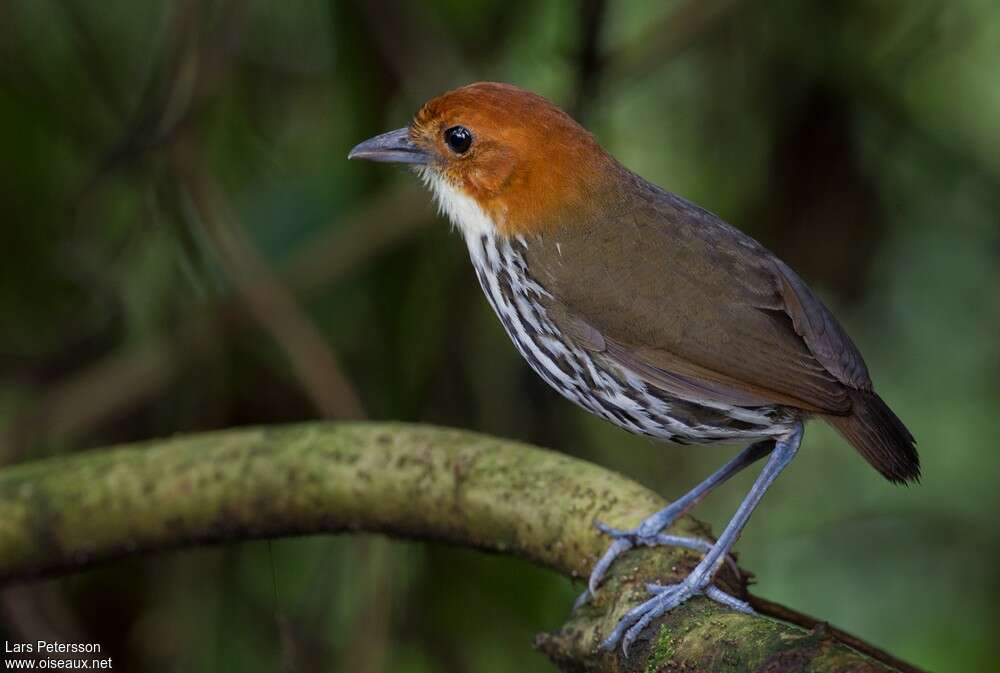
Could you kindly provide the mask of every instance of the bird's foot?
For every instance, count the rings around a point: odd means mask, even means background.
[[[602,532],[612,538],[613,542],[594,566],[588,580],[588,588],[579,596],[574,605],[574,609],[584,604],[591,596],[596,594],[597,589],[611,565],[619,556],[633,547],[642,546],[676,546],[706,553],[712,548],[712,543],[704,539],[664,534],[659,532],[664,527],[672,522],[673,516],[664,524],[663,511],[643,521],[635,529],[627,530],[615,529],[601,522],[595,522],[595,526]],[[734,560],[727,554],[726,561],[738,576],[739,572]]]
[[[658,529],[654,530],[644,521],[636,528],[629,530],[622,530],[613,528],[601,522],[595,522],[595,526],[603,533],[612,538],[613,542],[593,568],[588,581],[588,589],[593,594],[603,579],[607,571],[615,560],[626,551],[636,546],[676,546],[706,553],[711,549],[711,543],[703,539],[671,535],[660,533]]]
[[[703,595],[731,609],[749,614],[754,612],[749,604],[724,592],[711,584],[711,573],[696,569],[682,582],[670,585],[648,584],[647,589],[654,596],[632,609],[622,618],[614,630],[600,646],[604,649],[612,649],[621,640],[623,653],[627,656],[629,648],[650,622],[680,605],[693,596]]]

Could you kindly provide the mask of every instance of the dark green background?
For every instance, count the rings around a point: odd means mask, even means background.
[[[792,265],[826,299],[864,352],[877,387],[918,438],[926,476],[918,487],[896,488],[885,482],[826,427],[810,426],[800,456],[772,489],[738,546],[741,562],[759,575],[755,591],[836,624],[917,664],[939,671],[993,670],[1000,655],[997,563],[1000,367],[1000,11],[993,0],[882,2],[546,2],[258,1],[9,0],[0,10],[0,460],[10,463],[124,441],[213,428],[351,414],[336,373],[347,379],[370,417],[449,424],[537,442],[622,471],[670,497],[683,492],[731,455],[734,448],[661,446],[626,434],[580,411],[546,388],[516,355],[481,296],[462,245],[405,170],[344,160],[351,145],[376,133],[403,126],[425,98],[479,78],[508,81],[539,91],[573,111],[625,165],[748,230]],[[165,553],[0,593],[0,627],[6,640],[98,641],[124,671],[546,671],[551,666],[529,646],[533,632],[558,627],[580,587],[520,562],[427,544],[319,537]],[[748,474],[701,505],[697,513],[720,528],[749,484]]]

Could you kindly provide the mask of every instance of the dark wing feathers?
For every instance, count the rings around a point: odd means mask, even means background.
[[[825,306],[812,292],[797,274],[778,258],[772,258],[781,282],[781,289],[785,312],[791,319],[795,331],[806,343],[811,353],[822,366],[844,384],[856,389],[870,391],[872,386],[867,367],[855,344]]]

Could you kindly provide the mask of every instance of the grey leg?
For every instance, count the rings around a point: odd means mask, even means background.
[[[623,650],[626,655],[631,644],[651,621],[696,595],[702,594],[735,610],[746,612],[753,612],[748,604],[723,592],[710,584],[711,580],[719,565],[729,552],[764,494],[778,475],[794,458],[802,438],[803,428],[800,422],[789,434],[775,442],[773,451],[763,469],[718,540],[694,570],[680,583],[673,585],[649,585],[648,589],[654,596],[625,615],[601,647],[612,649],[621,639]]]
[[[714,489],[745,468],[769,453],[774,446],[774,440],[764,440],[748,446],[714,473],[667,507],[645,519],[634,529],[625,531],[612,528],[597,521],[596,526],[615,540],[595,565],[589,577],[588,588],[590,594],[594,594],[607,571],[618,556],[635,546],[648,546],[667,545],[684,547],[708,553],[712,545],[705,540],[658,534],[665,528]],[[585,592],[578,600],[577,605],[585,601],[589,593]]]

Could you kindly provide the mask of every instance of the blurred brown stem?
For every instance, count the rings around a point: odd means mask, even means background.
[[[194,307],[178,326],[91,364],[40,395],[0,433],[0,459],[9,463],[22,453],[25,447],[41,441],[55,441],[81,432],[154,397],[187,369],[203,353],[222,322],[237,328],[250,326],[239,306],[237,297],[223,296]],[[414,183],[402,181],[388,187],[366,207],[344,218],[343,222],[304,247],[277,271],[298,292],[315,291],[338,281],[384,251],[398,245],[431,219],[432,211]]]
[[[198,218],[216,249],[221,264],[226,271],[239,296],[255,319],[281,347],[319,413],[326,418],[360,419],[364,417],[362,404],[352,384],[343,373],[324,337],[300,306],[292,293],[274,274],[253,248],[240,226],[233,221],[232,209],[210,172],[206,171],[188,143],[179,142],[174,145],[171,156],[176,175],[193,202]]]
[[[666,504],[659,496],[619,475],[568,456],[486,436],[426,426],[382,423],[318,423],[276,428],[258,428],[176,437],[14,466],[0,470],[0,579],[9,581],[69,571],[132,553],[229,540],[324,532],[365,531],[454,543],[523,557],[573,578],[583,578],[608,542],[592,525],[597,518],[617,527],[628,527]],[[917,670],[868,645],[869,659],[850,648],[821,626],[810,631],[764,617],[730,612],[710,601],[695,598],[654,623],[628,659],[595,647],[625,612],[645,596],[648,581],[677,581],[699,558],[687,550],[664,547],[634,550],[616,564],[597,596],[573,614],[558,633],[539,636],[535,644],[564,671],[631,671],[675,670],[840,671],[875,673]],[[727,590],[746,597],[744,581],[724,567],[716,581]],[[709,536],[704,525],[686,516],[672,527],[679,534]]]

